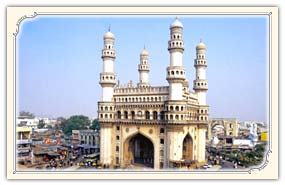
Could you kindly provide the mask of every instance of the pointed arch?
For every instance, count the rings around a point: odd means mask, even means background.
[[[182,158],[185,160],[194,160],[193,155],[194,151],[193,153],[193,140],[189,133],[187,133],[183,140],[183,154]]]
[[[151,138],[144,134],[140,132],[135,132],[125,139],[124,144],[124,156],[123,154],[125,164],[128,165],[136,163],[144,165],[148,167],[154,167],[154,144]]]

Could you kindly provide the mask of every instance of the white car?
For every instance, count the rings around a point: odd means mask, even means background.
[[[202,166],[204,167],[202,168],[207,169],[212,167],[212,165],[210,164],[206,164]]]

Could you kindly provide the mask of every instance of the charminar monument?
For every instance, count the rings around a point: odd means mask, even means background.
[[[103,70],[100,74],[100,84],[102,88],[102,100],[98,102],[98,119],[101,126],[100,141],[100,161],[102,165],[109,167],[119,167],[123,168],[136,164],[156,169],[172,168],[178,164],[204,161],[205,157],[206,132],[208,125],[208,119],[209,107],[206,103],[206,95],[208,88],[208,83],[206,79],[206,70],[207,66],[206,47],[201,41],[196,47],[196,57],[194,60],[194,66],[196,70],[196,78],[193,82],[193,91],[189,89],[189,82],[186,78],[185,69],[183,65],[183,54],[184,50],[183,33],[183,24],[176,18],[174,22],[170,25],[170,37],[168,42],[169,62],[165,75],[169,85],[167,86],[152,86],[149,82],[150,63],[149,58],[149,53],[145,48],[140,54],[140,61],[138,65],[139,81],[135,87],[131,82],[126,86],[121,86],[118,82],[114,69],[114,65],[116,57],[115,44],[115,35],[109,31],[104,34],[104,47],[102,51]]]

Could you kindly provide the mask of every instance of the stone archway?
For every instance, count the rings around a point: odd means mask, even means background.
[[[126,140],[124,144],[124,161],[126,165],[131,165],[129,164],[142,166],[154,168],[154,146],[151,140],[139,133],[137,133]]]
[[[221,137],[226,136],[226,129],[224,124],[222,124],[216,123],[212,125],[211,129],[211,133],[212,137],[214,136]]]
[[[185,161],[192,160],[193,160],[193,140],[191,136],[190,137],[189,132],[185,137],[183,141],[183,151],[182,156]]]

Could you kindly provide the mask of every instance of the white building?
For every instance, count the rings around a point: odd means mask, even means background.
[[[24,116],[20,116],[16,119],[16,123],[18,127],[22,127],[22,126],[30,128],[37,128],[39,121],[39,119],[37,118],[31,118]]]
[[[100,159],[102,164],[106,166],[116,166],[127,167],[131,164],[138,163],[157,169],[162,168],[170,168],[183,161],[197,161],[201,162],[205,160],[205,152],[206,132],[208,124],[208,112],[209,108],[206,102],[206,93],[208,89],[208,83],[206,79],[207,58],[206,57],[206,45],[200,41],[196,48],[196,57],[194,60],[194,66],[196,70],[196,76],[193,82],[193,91],[189,90],[189,82],[186,78],[186,70],[183,64],[183,54],[184,50],[183,33],[183,25],[177,18],[170,26],[170,38],[168,42],[168,49],[170,57],[169,66],[166,70],[166,79],[170,85],[166,86],[152,86],[149,81],[150,64],[149,57],[149,52],[144,48],[140,55],[140,60],[138,65],[139,81],[135,88],[130,82],[127,87],[123,87],[116,83],[117,79],[114,69],[114,64],[116,56],[116,52],[114,48],[115,40],[114,34],[109,31],[104,35],[104,47],[102,51],[103,68],[100,74],[100,84],[102,88],[102,99],[98,104],[98,120],[101,126],[100,149]]]

